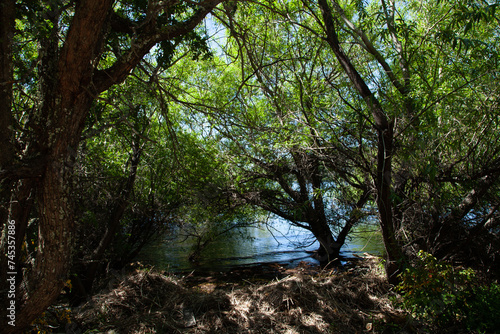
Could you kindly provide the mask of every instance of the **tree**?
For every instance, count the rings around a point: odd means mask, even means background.
[[[301,169],[295,161],[309,161],[301,166],[315,166],[316,158],[322,167],[334,174],[330,182],[344,182],[352,188],[362,187],[369,190],[370,200],[376,205],[387,254],[386,270],[391,282],[397,282],[397,276],[419,249],[430,250],[441,258],[468,259],[482,257],[480,262],[494,264],[498,240],[498,162],[497,121],[498,32],[495,10],[498,4],[461,1],[454,3],[380,1],[371,3],[331,1],[290,1],[285,3],[265,2],[258,6],[241,6],[225,18],[221,16],[237,46],[224,55],[242,70],[227,75],[241,78],[240,83],[227,90],[224,105],[225,112],[217,113],[217,120],[227,117],[218,130],[233,142],[244,158],[242,165],[254,178],[268,181],[255,184],[255,189],[263,189],[275,182],[268,195],[269,202],[285,204],[294,191],[298,192],[300,181],[292,174]],[[313,202],[319,192],[310,182],[304,189],[316,189],[313,196],[299,203],[297,208]],[[312,167],[303,174],[319,175]],[[489,250],[485,253],[479,249],[486,242]]]
[[[18,251],[14,262],[17,266],[17,300],[16,327],[6,326],[6,333],[23,329],[58,296],[64,284],[72,253],[75,227],[71,189],[72,168],[84,125],[92,104],[99,95],[114,85],[121,83],[155,45],[159,44],[165,61],[176,45],[186,40],[201,41],[193,31],[199,23],[221,0],[208,0],[197,3],[192,2],[166,3],[154,1],[103,1],[85,0],[76,2],[20,3],[16,6],[16,15],[24,26],[22,38],[29,36],[39,43],[38,57],[40,65],[35,73],[39,97],[22,118],[14,119],[6,108],[1,125],[2,142],[16,149],[6,151],[1,160],[2,202],[2,225],[2,253],[6,254],[6,221],[14,221],[16,228],[16,244],[19,249],[30,217],[36,218],[38,227],[37,251],[33,265],[23,269]],[[2,49],[8,51],[2,57],[2,83],[7,83],[7,89],[2,91],[2,104],[8,109],[13,58],[11,51],[12,38],[1,39]],[[14,20],[2,20],[2,33],[12,37]],[[14,2],[10,1],[2,9],[2,16],[12,17]],[[6,280],[2,279],[2,292],[6,291]],[[5,268],[6,260],[2,254],[2,267]],[[108,63],[102,60],[109,55],[111,59]]]
[[[488,152],[491,159],[488,163],[481,147],[492,144],[490,135],[498,129],[496,122],[486,110],[478,106],[476,99],[483,100],[479,95],[491,96],[490,76],[498,69],[495,55],[493,63],[474,56],[485,53],[483,46],[456,34],[450,46],[441,37],[432,41],[426,34],[449,37],[449,24],[463,24],[459,21],[449,22],[449,12],[455,17],[463,8],[456,10],[441,3],[435,4],[407,3],[404,8],[393,2],[381,1],[381,5],[372,3],[369,10],[376,10],[377,18],[373,24],[368,18],[368,9],[363,6],[357,13],[361,29],[352,22],[353,9],[344,10],[338,1],[319,0],[325,38],[356,92],[363,98],[370,113],[377,136],[377,171],[374,180],[378,210],[388,259],[387,274],[397,282],[396,275],[404,265],[403,239],[399,233],[409,225],[409,218],[416,206],[420,206],[422,215],[429,217],[430,225],[425,225],[427,236],[421,236],[426,244],[420,247],[430,247],[443,256],[459,252],[458,248],[448,248],[451,244],[463,239],[470,231],[463,218],[477,215],[473,211],[482,211],[482,205],[495,207],[495,201],[488,203],[488,197],[494,194],[499,175],[498,154],[496,148]],[[455,137],[449,132],[450,128],[431,122],[444,103],[458,108],[458,113],[448,119],[452,122],[460,118],[468,118],[473,114],[489,121],[479,123],[485,135],[476,136],[474,121]],[[453,141],[469,138],[474,144],[471,149],[440,154],[439,163],[429,154],[436,143],[428,140],[432,133],[445,129],[447,133],[445,145],[449,148],[455,147]],[[354,57],[344,50],[339,35],[339,29],[345,30],[353,39],[377,70],[370,72],[366,65],[354,62]],[[447,192],[450,180],[443,176],[463,161],[475,171],[468,171],[469,182],[461,177],[455,179],[469,190],[463,192]],[[476,36],[488,44],[496,55],[496,42],[490,39],[492,32],[490,23],[486,23]],[[476,109],[463,105],[456,105],[456,101],[471,93],[471,85],[476,89],[481,88],[470,102]],[[427,197],[427,203],[416,197],[426,193],[425,186],[440,192]],[[430,70],[426,52],[437,54],[438,59]],[[418,165],[428,159],[434,162],[424,173]],[[420,162],[415,160],[410,150],[421,153]],[[463,63],[469,70],[463,71],[452,64]],[[471,24],[471,20],[465,25],[464,34],[470,30]],[[457,40],[465,46],[456,50]],[[411,239],[405,241],[410,245],[419,241]],[[482,159],[482,164],[472,163],[477,158]],[[469,51],[474,61],[467,59]],[[496,110],[496,104],[487,104]],[[486,5],[480,4],[477,12]],[[377,87],[377,94],[370,86]],[[436,195],[445,202],[437,201]],[[448,75],[443,80],[443,71]],[[436,179],[440,184],[436,190]],[[440,119],[448,116],[441,114]],[[359,68],[365,73],[365,78]]]
[[[73,303],[77,302],[92,292],[92,285],[96,277],[103,272],[103,268],[120,265],[138,252],[147,241],[167,228],[168,224],[165,220],[179,204],[167,196],[163,197],[163,192],[159,180],[143,172],[145,166],[150,166],[149,156],[153,155],[159,160],[168,160],[168,155],[163,156],[157,155],[158,146],[163,145],[170,148],[169,138],[160,139],[162,132],[154,93],[140,75],[147,78],[149,74],[137,69],[124,87],[114,87],[103,94],[90,110],[76,159],[75,158],[73,197],[76,203],[75,216],[77,223],[74,262],[72,269]],[[161,173],[161,169],[155,166],[155,173]],[[164,175],[166,185],[170,176]],[[158,203],[158,197],[162,199],[162,203]],[[144,184],[142,178],[147,178]]]
[[[202,80],[192,77],[179,84],[179,102],[195,113],[191,120],[199,123],[198,127],[206,130],[219,140],[219,149],[231,172],[233,185],[227,190],[249,205],[256,206],[282,218],[297,226],[311,231],[319,242],[318,258],[325,263],[338,259],[340,250],[353,226],[368,214],[365,205],[368,201],[369,186],[354,176],[359,171],[346,171],[350,160],[357,154],[341,148],[342,144],[330,142],[332,135],[326,133],[331,124],[324,124],[319,119],[326,116],[331,97],[321,80],[323,47],[300,37],[291,25],[276,26],[273,15],[256,15],[262,8],[258,5],[241,5],[237,12],[227,18],[233,22],[229,23],[219,11],[215,12],[228,29],[227,46],[221,46],[219,57],[204,63],[198,63],[189,72],[211,73]],[[186,72],[186,64],[179,64],[178,79]],[[333,204],[332,195],[337,199]],[[346,187],[349,182],[354,187]]]
[[[344,71],[360,96],[365,100],[367,105],[371,112],[378,138],[377,145],[377,168],[375,181],[377,204],[379,212],[380,222],[387,255],[387,264],[386,268],[388,276],[391,282],[399,267],[396,263],[404,257],[395,237],[395,233],[390,195],[391,190],[394,129],[394,121],[389,118],[378,100],[354,66],[349,58],[341,48],[331,10],[326,0],[319,0],[319,5],[323,19],[327,41],[342,67]]]

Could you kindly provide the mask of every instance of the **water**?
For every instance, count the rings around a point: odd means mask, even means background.
[[[319,243],[315,241],[311,233],[303,229],[291,227],[287,222],[275,221],[270,226],[250,227],[239,233],[233,233],[212,243],[204,249],[198,263],[194,264],[188,258],[195,241],[189,239],[183,241],[179,238],[171,237],[146,247],[137,259],[143,263],[152,265],[159,269],[176,272],[193,270],[204,271],[226,271],[236,266],[249,266],[266,263],[279,263],[291,267],[296,266],[299,262],[304,261],[314,264],[320,263],[311,257],[311,253],[319,248]],[[374,224],[360,225],[353,231],[352,236],[341,250],[341,257],[350,258],[354,255],[366,252],[375,255],[381,255],[383,251],[383,245],[380,233]]]

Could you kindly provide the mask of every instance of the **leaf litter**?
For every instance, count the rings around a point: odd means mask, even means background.
[[[397,326],[399,333],[404,333],[406,328],[411,332],[411,324],[404,312],[392,306],[391,297],[395,296],[385,279],[377,257],[365,256],[347,270],[320,270],[304,263],[294,269],[279,268],[282,277],[269,280],[260,279],[254,276],[229,282],[223,279],[195,280],[153,270],[137,269],[125,275],[111,288],[96,295],[72,314],[82,333],[227,333],[284,333],[288,334],[311,333],[381,333]]]

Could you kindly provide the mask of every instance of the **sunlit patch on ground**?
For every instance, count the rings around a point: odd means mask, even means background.
[[[74,320],[82,330],[115,331],[119,333],[252,333],[352,333],[366,331],[368,326],[371,332],[381,332],[387,325],[385,319],[399,312],[392,308],[389,298],[390,290],[380,273],[375,258],[363,259],[352,271],[334,272],[321,272],[316,269],[299,267],[292,271],[282,270],[285,277],[264,281],[256,276],[243,281],[227,282],[227,274],[216,279],[185,282],[185,278],[153,272],[136,271],[124,277],[118,285],[109,290],[96,295],[75,313]]]

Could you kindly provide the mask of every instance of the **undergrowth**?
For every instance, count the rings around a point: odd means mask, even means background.
[[[405,313],[393,308],[389,299],[390,288],[377,265],[379,259],[369,258],[361,261],[360,265],[345,271],[317,271],[299,268],[286,272],[284,278],[269,281],[255,280],[250,277],[239,282],[215,282],[187,285],[185,278],[154,271],[137,270],[126,275],[106,290],[93,296],[85,305],[73,310],[71,321],[79,333],[228,333],[285,333],[289,334],[316,333],[382,333],[393,327],[402,329],[407,325]]]
[[[415,318],[429,322],[435,327],[447,332],[465,331],[479,333],[493,333],[500,328],[500,285],[493,283],[486,285],[480,282],[475,271],[469,268],[456,268],[438,260],[430,254],[420,251],[419,260],[416,265],[406,270],[401,276],[402,280],[397,289],[402,293],[402,307],[410,312]]]
[[[192,282],[186,278],[151,270],[135,270],[118,278],[104,290],[96,294],[84,305],[74,309],[54,308],[33,325],[35,332],[50,333],[54,322],[60,323],[58,332],[65,327],[76,333],[232,333],[285,333],[289,334],[322,333],[429,333],[437,332],[464,333],[494,333],[500,325],[500,284],[483,284],[472,269],[458,268],[436,260],[433,256],[422,252],[416,265],[403,273],[401,277],[402,282],[395,290],[387,283],[378,258],[371,257],[363,259],[354,267],[348,270],[316,271],[309,268],[286,269],[282,279],[266,280],[260,278],[244,277],[237,281],[223,281],[207,277],[205,282]]]

